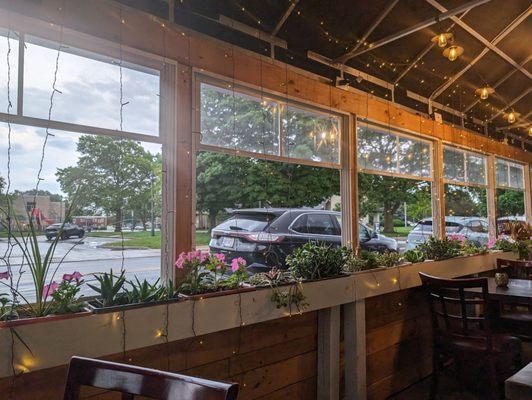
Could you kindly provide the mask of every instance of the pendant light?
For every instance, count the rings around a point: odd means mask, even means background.
[[[464,50],[462,46],[453,45],[443,50],[443,55],[449,59],[451,61],[455,61],[459,56],[463,54]]]
[[[453,41],[454,37],[455,36],[451,33],[440,33],[432,38],[431,40],[433,43],[437,43],[439,47],[443,48],[447,46],[447,44]]]
[[[482,100],[484,100],[488,98],[489,96],[490,95],[494,93],[494,89],[488,86],[484,86],[486,87],[477,88],[475,92],[479,95]]]
[[[520,115],[520,113],[515,112],[512,110],[506,115],[507,121],[507,122],[511,124],[515,122],[516,120]]]

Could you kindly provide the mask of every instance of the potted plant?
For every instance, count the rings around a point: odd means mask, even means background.
[[[336,277],[344,275],[343,267],[350,251],[346,247],[338,248],[322,243],[316,242],[309,242],[293,251],[293,253],[286,258],[286,262],[291,272],[295,278],[299,278],[305,281],[310,281]]]
[[[174,286],[171,281],[166,285],[161,285],[158,278],[156,282],[151,283],[147,280],[140,281],[136,275],[133,280],[129,281],[125,279],[125,271],[121,271],[119,275],[115,275],[111,269],[109,273],[98,274],[94,274],[96,280],[98,284],[86,284],[99,295],[87,303],[92,312],[97,314],[121,311],[153,305],[162,304],[166,302],[175,302],[179,300],[178,295],[174,288]]]
[[[238,292],[254,290],[256,289],[244,283],[247,277],[246,262],[243,258],[236,258],[231,261],[229,266],[227,265],[224,254],[218,253],[212,254],[198,250],[196,251],[184,252],[180,254],[175,264],[177,268],[185,271],[185,276],[178,289],[180,296],[189,299],[193,299],[238,293]],[[229,274],[229,267],[232,272]]]

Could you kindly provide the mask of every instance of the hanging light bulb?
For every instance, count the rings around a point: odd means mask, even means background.
[[[431,40],[433,43],[437,43],[439,47],[443,48],[447,46],[447,44],[453,40],[454,36],[452,33],[440,33],[432,38]]]
[[[489,96],[489,95],[494,93],[494,89],[488,86],[487,86],[480,88],[476,89],[476,92],[480,97],[483,100],[487,99]]]
[[[464,50],[462,46],[453,45],[443,50],[443,55],[449,59],[451,61],[455,61],[459,56],[463,54]]]
[[[531,125],[528,129],[528,135],[531,136],[532,136],[532,127]]]
[[[515,122],[517,118],[520,114],[512,110],[512,111],[509,112],[506,117],[508,122],[509,123],[511,124]]]

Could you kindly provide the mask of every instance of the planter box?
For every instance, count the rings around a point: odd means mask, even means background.
[[[135,303],[119,305],[104,307],[99,306],[93,299],[87,303],[87,310],[95,314],[119,312],[140,308],[155,306],[159,305],[163,305],[167,303],[174,303],[180,301],[179,297],[174,299],[164,300],[140,303]]]
[[[52,321],[67,320],[87,316],[91,315],[91,311],[81,311],[81,312],[65,314],[59,314],[49,315],[41,317],[32,317],[22,318],[6,321],[0,321],[0,328],[12,328],[27,325],[35,324],[40,323],[44,323]]]
[[[242,287],[234,289],[214,291],[215,292],[209,292],[191,295],[183,294],[184,293],[179,293],[180,298],[184,300],[202,300],[208,298],[223,296],[239,294],[245,292],[254,291],[257,289],[253,286],[242,286]]]

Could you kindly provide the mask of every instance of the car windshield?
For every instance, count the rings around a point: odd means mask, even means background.
[[[252,232],[261,231],[265,229],[271,221],[275,220],[275,216],[266,213],[262,214],[257,213],[251,214],[239,214],[233,215],[232,217],[218,225],[216,229],[219,230],[247,231]]]
[[[424,220],[426,221],[421,221],[414,227],[413,232],[431,232],[433,231],[433,227],[432,220]],[[461,224],[453,222],[448,221],[447,220],[445,224],[446,226],[446,233],[455,233],[459,232],[462,228],[463,227]]]

